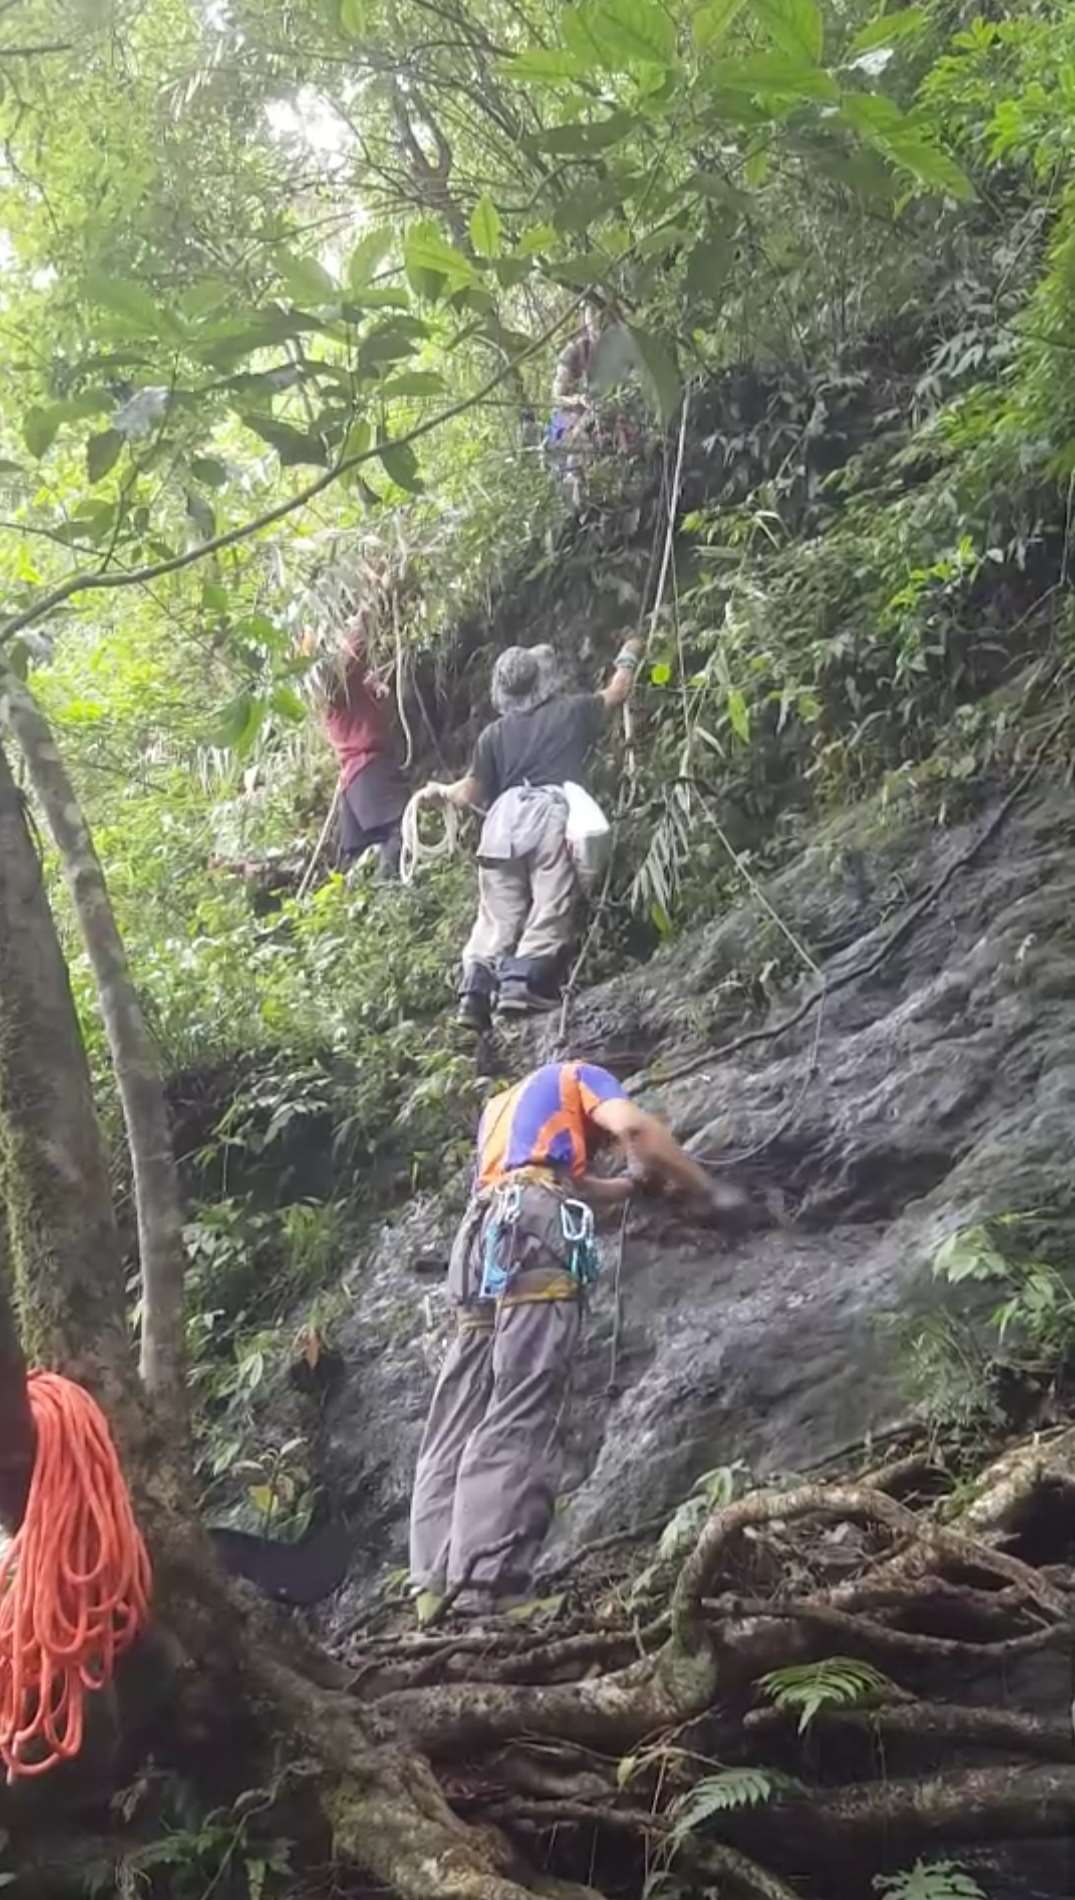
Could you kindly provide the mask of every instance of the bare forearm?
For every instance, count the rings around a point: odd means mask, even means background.
[[[585,1174],[577,1182],[581,1196],[596,1209],[614,1208],[621,1207],[630,1198],[633,1191],[633,1184],[629,1176],[604,1177]]]
[[[708,1174],[674,1139],[663,1123],[654,1119],[627,1134],[624,1140],[629,1169],[651,1176],[657,1175],[670,1185],[686,1192],[708,1198],[711,1185]]]

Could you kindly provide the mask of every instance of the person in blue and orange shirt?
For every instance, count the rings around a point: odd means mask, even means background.
[[[420,1450],[411,1507],[411,1577],[417,1591],[419,1621],[427,1620],[449,1589],[466,1582],[458,1603],[463,1609],[500,1611],[524,1597],[553,1513],[561,1462],[559,1425],[569,1372],[581,1329],[582,1292],[596,1265],[592,1209],[623,1205],[635,1190],[668,1188],[691,1197],[719,1216],[741,1200],[735,1193],[718,1193],[703,1168],[683,1150],[660,1120],[635,1104],[609,1070],[585,1061],[547,1063],[489,1101],[479,1124],[473,1196],[452,1248],[448,1288],[457,1312],[457,1332],[437,1382]],[[626,1173],[608,1178],[590,1172],[596,1150],[611,1142],[626,1160]]]

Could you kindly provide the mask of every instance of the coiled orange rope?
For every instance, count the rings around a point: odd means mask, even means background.
[[[83,1742],[85,1694],[110,1682],[116,1657],[132,1642],[147,1618],[152,1572],[108,1425],[97,1404],[82,1387],[54,1373],[30,1373],[28,1395],[36,1431],[36,1458],[22,1526],[0,1561],[0,1757],[6,1765],[8,1780],[39,1775],[79,1753]]]

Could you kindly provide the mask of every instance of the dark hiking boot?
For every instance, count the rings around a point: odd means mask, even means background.
[[[492,1024],[490,998],[475,991],[464,991],[459,998],[456,1014],[456,1023],[481,1038],[490,1034]]]
[[[481,963],[464,965],[456,1015],[457,1023],[478,1036],[488,1035],[492,1027],[492,999],[495,992],[495,981],[492,971]]]
[[[522,977],[507,977],[502,981],[498,1001],[498,1009],[500,1014],[517,1015],[547,1013],[560,1008],[559,999],[541,994]]]

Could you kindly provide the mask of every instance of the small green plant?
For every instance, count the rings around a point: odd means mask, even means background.
[[[912,1868],[893,1875],[876,1875],[873,1881],[874,1889],[888,1900],[988,1900],[983,1889],[955,1863],[945,1860],[926,1862],[918,1859]]]
[[[670,1810],[672,1826],[668,1842],[671,1853],[675,1853],[688,1835],[694,1832],[713,1815],[744,1807],[758,1806],[771,1798],[774,1786],[773,1778],[762,1770],[751,1767],[735,1767],[703,1778],[686,1794],[677,1798]]]
[[[1005,1348],[1008,1362],[1058,1371],[1075,1349],[1075,1296],[1056,1267],[1026,1248],[1024,1237],[1038,1238],[1039,1216],[1011,1213],[956,1231],[939,1247],[933,1262],[934,1276],[956,1286],[970,1281],[994,1283],[1006,1294],[989,1318],[1000,1348]]]
[[[810,1664],[789,1666],[770,1672],[759,1679],[758,1685],[777,1707],[799,1711],[798,1731],[802,1734],[821,1710],[827,1707],[844,1708],[863,1705],[893,1692],[893,1683],[870,1665],[856,1659],[833,1657]]]

